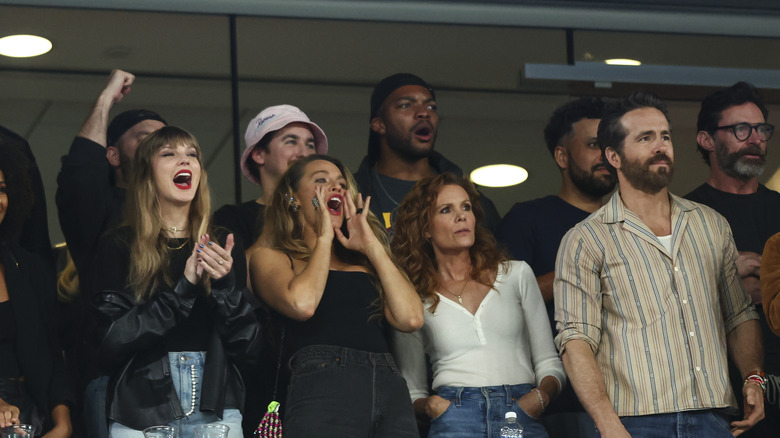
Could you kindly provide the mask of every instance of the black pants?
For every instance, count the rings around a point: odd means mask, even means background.
[[[401,376],[390,354],[386,353],[374,353],[333,346],[311,346],[300,349],[292,358],[293,370],[288,393],[284,429],[285,436],[290,438],[309,437],[360,437],[415,438],[419,436],[408,390],[405,381]]]

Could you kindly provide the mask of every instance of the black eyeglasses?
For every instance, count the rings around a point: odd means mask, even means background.
[[[771,138],[775,128],[773,125],[766,123],[761,123],[753,125],[745,122],[735,124],[726,126],[720,126],[716,128],[717,130],[724,129],[731,129],[738,141],[743,141],[749,138],[753,130],[755,129],[761,141],[767,141]]]

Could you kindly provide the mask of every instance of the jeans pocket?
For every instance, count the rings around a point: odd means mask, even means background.
[[[310,376],[329,369],[340,364],[340,358],[319,358],[317,359],[310,359],[296,364],[292,370],[291,379],[297,379]]]
[[[515,400],[514,404],[516,406],[518,415],[523,415],[528,418],[534,421],[539,421],[540,419],[529,414],[520,406],[519,401],[520,400]],[[521,423],[522,425],[522,421],[520,421]]]
[[[447,400],[450,402],[448,407],[441,414],[434,418],[431,418],[431,422],[439,421],[441,419],[447,415],[451,412],[455,410],[455,403],[451,400]]]
[[[718,427],[729,433],[731,433],[730,425],[728,420],[725,416],[718,414],[714,412],[709,412],[709,416],[711,417],[713,423],[717,424],[716,428]]]

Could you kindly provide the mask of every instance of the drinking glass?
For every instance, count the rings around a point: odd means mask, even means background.
[[[34,429],[32,425],[26,424],[21,424],[2,428],[0,428],[0,438],[34,438]]]
[[[206,424],[195,426],[194,430],[196,438],[227,438],[228,436],[229,427],[227,425],[219,423],[213,423],[209,424]]]
[[[145,438],[176,438],[176,431],[174,427],[168,426],[153,426],[144,430],[143,433]]]

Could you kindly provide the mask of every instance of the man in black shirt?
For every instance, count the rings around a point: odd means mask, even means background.
[[[761,256],[766,241],[780,229],[780,194],[759,183],[758,178],[763,172],[766,160],[767,144],[775,128],[766,122],[768,111],[754,87],[746,82],[740,82],[728,88],[717,91],[703,100],[698,118],[697,149],[711,169],[709,180],[684,197],[709,206],[725,217],[732,229],[739,255],[737,261],[737,267],[745,290],[751,297],[759,314],[764,342],[766,372],[774,374],[780,373],[780,340],[768,327],[761,303],[760,278]],[[768,407],[766,419],[741,436],[748,437],[763,437],[776,436],[780,423],[779,415],[769,412],[772,408]],[[744,378],[732,366],[732,384],[737,395],[741,390]]]
[[[439,121],[435,92],[422,78],[409,73],[399,73],[385,78],[378,83],[372,92],[368,154],[363,160],[355,177],[363,196],[372,196],[370,207],[390,232],[394,213],[402,200],[418,180],[428,176],[448,171],[462,176],[463,170],[434,150]],[[483,195],[481,199],[485,217],[482,225],[494,232],[500,218],[495,205]]]
[[[583,220],[603,205],[603,197],[614,189],[617,180],[605,167],[601,150],[597,141],[597,130],[604,108],[604,103],[601,98],[587,97],[568,102],[554,111],[544,131],[546,144],[561,173],[562,185],[558,194],[520,203],[516,203],[500,222],[496,235],[499,242],[505,246],[513,259],[522,260],[529,264],[537,278],[547,309],[552,331],[556,336],[553,297],[553,284],[556,257],[561,239],[574,225]],[[579,402],[571,386],[567,386],[546,412],[543,422],[551,438],[564,437],[591,437],[595,431],[595,425]]]

